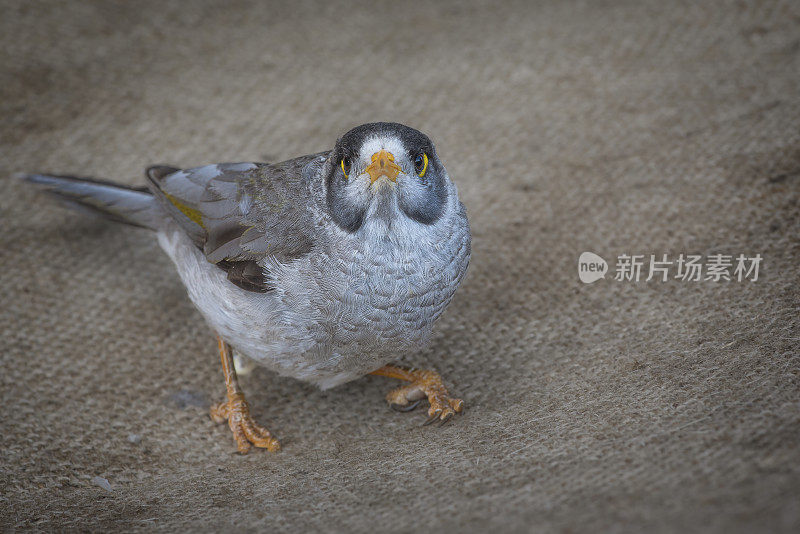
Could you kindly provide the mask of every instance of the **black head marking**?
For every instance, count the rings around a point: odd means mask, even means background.
[[[348,180],[339,164],[345,157],[354,158],[356,154],[347,147],[342,146],[340,140],[330,155],[328,162],[330,168],[325,180],[326,190],[326,201],[329,212],[334,222],[344,230],[351,233],[357,231],[363,223],[368,204],[359,202],[348,194],[347,189]]]
[[[408,158],[412,162],[417,154],[426,154],[428,159],[428,167],[423,177],[417,177],[413,172],[413,162],[407,171],[418,181],[406,189],[398,186],[398,206],[410,218],[422,224],[433,224],[444,212],[448,192],[443,168],[437,156],[432,142],[427,136],[417,130],[398,123],[379,122],[361,125],[348,131],[338,140],[329,160],[329,171],[326,177],[327,205],[333,219],[340,227],[349,232],[356,232],[363,223],[369,205],[368,201],[361,202],[347,192],[347,180],[339,164],[345,157],[353,161],[359,156],[360,150],[366,140],[375,137],[393,137],[399,139],[408,153],[396,157]]]
[[[435,164],[431,161],[426,172],[426,176],[419,179],[426,190],[421,194],[407,195],[405,191],[399,191],[399,206],[407,216],[423,224],[433,224],[440,218],[444,211],[447,199],[448,193],[444,178],[441,174],[441,167],[430,168]],[[429,160],[435,160],[435,156],[429,156]]]
[[[403,145],[410,150],[417,149],[433,150],[433,145],[430,139],[424,134],[417,130],[399,123],[379,122],[366,124],[353,128],[342,136],[337,143],[337,146],[341,146],[344,150],[356,154],[366,139],[374,137],[389,136],[399,138]]]

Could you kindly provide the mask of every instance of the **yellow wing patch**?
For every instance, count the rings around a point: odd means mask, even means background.
[[[201,212],[184,204],[174,196],[164,193],[166,198],[180,211],[188,218],[202,228],[206,229],[205,225],[203,224]]]

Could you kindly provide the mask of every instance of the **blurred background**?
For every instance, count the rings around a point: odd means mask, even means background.
[[[800,11],[796,2],[237,2],[16,2],[0,1],[0,229],[0,334],[5,345],[0,376],[0,524],[7,528],[68,529],[280,528],[358,531],[599,530],[795,531],[800,527],[798,261],[800,257]],[[143,168],[154,163],[190,166],[226,161],[279,160],[329,149],[341,134],[360,123],[397,120],[431,136],[468,210],[474,238],[471,269],[426,352],[398,357],[400,361],[439,369],[468,412],[443,429],[418,428],[422,414],[395,414],[382,399],[392,383],[372,376],[326,392],[258,370],[242,380],[255,416],[282,439],[283,451],[237,456],[228,430],[209,421],[206,407],[225,392],[213,340],[151,234],[100,222],[59,208],[9,177],[16,171],[49,171],[144,185]],[[752,282],[579,282],[576,262],[585,250],[612,260],[621,254],[762,254],[761,277]]]

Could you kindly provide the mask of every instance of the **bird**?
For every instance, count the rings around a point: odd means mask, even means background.
[[[471,253],[471,235],[466,210],[429,136],[400,123],[378,122],[357,126],[340,136],[331,150],[272,164],[251,162],[213,164],[191,168],[157,165],[146,168],[147,186],[132,187],[109,181],[54,174],[32,173],[17,175],[70,207],[114,221],[153,230],[162,249],[170,257],[191,300],[216,336],[226,388],[225,400],[210,407],[210,417],[218,423],[227,422],[239,452],[246,453],[254,446],[276,452],[280,447],[279,440],[254,420],[237,375],[237,358],[262,365],[281,376],[294,378],[327,389],[369,374],[402,380],[407,383],[389,392],[385,398],[394,410],[411,411],[426,399],[429,405],[426,423],[443,425],[464,409],[464,400],[451,396],[439,372],[393,364],[397,356],[421,350],[430,338],[434,323],[450,303],[467,270]]]

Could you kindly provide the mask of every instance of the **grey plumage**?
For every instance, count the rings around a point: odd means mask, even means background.
[[[160,215],[147,188],[133,188],[101,180],[68,176],[37,174],[19,174],[17,177],[36,185],[63,204],[74,209],[93,215],[99,215],[114,221],[156,230]]]
[[[306,208],[300,200],[308,193],[302,177],[303,168],[319,156],[305,156],[274,165],[248,163],[222,164],[183,170],[160,166],[147,170],[152,192],[162,206],[205,254],[207,259],[227,272],[230,280],[245,289],[262,292],[271,289],[272,285],[267,276],[258,276],[255,268],[267,269],[264,260],[268,257],[275,261],[286,262],[311,251],[313,228]]]
[[[149,191],[102,182],[37,174],[23,177],[64,201],[119,221],[155,229],[162,247],[171,257],[194,303],[217,333],[242,353],[277,372],[329,387],[370,372],[404,351],[416,349],[429,337],[433,323],[450,301],[465,272],[470,254],[470,233],[464,208],[429,138],[408,127],[390,123],[376,123],[352,129],[339,140],[332,151],[297,158],[279,164],[243,163],[212,165],[184,170],[163,166],[148,168]],[[378,163],[394,168],[389,174]],[[424,159],[425,169],[416,168]]]

